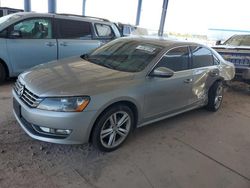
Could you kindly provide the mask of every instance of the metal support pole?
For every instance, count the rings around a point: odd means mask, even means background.
[[[163,5],[161,18],[158,34],[160,36],[162,36],[164,31],[165,20],[167,11],[168,4],[168,0],[163,0]]]
[[[85,13],[86,7],[86,0],[83,0],[82,5],[82,15],[85,16],[85,15],[86,11]]]
[[[138,0],[137,14],[136,19],[136,25],[139,25],[140,23],[141,9],[142,4],[142,0]]]
[[[48,12],[51,13],[56,13],[56,0],[48,0]]]
[[[24,0],[24,11],[26,12],[30,12],[31,10],[31,1],[29,0]]]

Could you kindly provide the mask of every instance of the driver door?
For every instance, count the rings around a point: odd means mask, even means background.
[[[148,92],[145,95],[145,101],[144,112],[146,121],[163,116],[174,113],[186,108],[188,106],[191,94],[193,77],[192,74],[192,70],[189,69],[190,65],[190,58],[189,51],[188,47],[178,47],[171,50],[165,54],[159,62],[154,69],[158,67],[165,67],[174,71],[173,76],[169,78],[159,77],[148,77],[146,81],[147,89]]]

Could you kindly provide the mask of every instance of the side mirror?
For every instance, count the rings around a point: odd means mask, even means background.
[[[151,78],[152,77],[157,77],[168,78],[173,76],[174,74],[174,72],[164,67],[159,67],[155,69],[150,73]]]
[[[22,35],[21,31],[15,30],[11,32],[10,35],[11,38],[21,38],[22,36]]]
[[[219,41],[216,41],[216,45],[221,45],[221,40],[217,40]]]

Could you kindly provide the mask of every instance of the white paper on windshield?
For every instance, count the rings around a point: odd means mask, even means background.
[[[138,50],[140,50],[150,53],[154,53],[156,49],[156,48],[149,46],[139,45],[135,48]]]

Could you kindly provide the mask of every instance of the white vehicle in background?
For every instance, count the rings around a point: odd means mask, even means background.
[[[19,12],[23,12],[23,10],[21,9],[17,9],[6,7],[0,7],[0,17],[5,16],[9,14],[11,14]]]
[[[129,24],[118,23],[117,26],[119,28],[121,35],[126,37],[127,36],[147,36],[149,34],[147,29],[145,28],[140,27]]]
[[[121,36],[117,27],[114,23],[102,18],[65,14],[46,14],[21,12],[19,13],[11,14],[0,18],[0,83],[5,81],[6,78],[18,76],[22,72],[34,66],[51,61],[61,59],[72,56],[78,56],[85,54],[110,41]]]
[[[223,43],[219,42],[221,41],[216,41],[217,45],[213,47],[225,60],[229,61],[235,65],[236,72],[235,76],[240,79],[246,82],[250,83],[250,34],[247,35],[235,35],[231,37]]]

